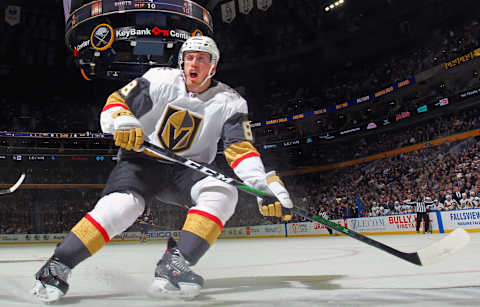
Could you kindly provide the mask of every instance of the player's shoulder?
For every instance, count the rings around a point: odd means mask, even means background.
[[[219,93],[233,100],[240,100],[245,101],[244,99],[239,92],[230,86],[224,83],[219,81],[215,81],[216,85],[215,87],[217,88],[218,92]]]
[[[183,80],[183,70],[167,67],[156,67],[148,70],[142,77],[147,80],[153,85],[162,84],[172,84],[180,80]]]
[[[217,100],[222,102],[233,108],[239,108],[241,109],[246,108],[247,104],[246,100],[242,97],[240,93],[228,85],[218,81],[214,81],[216,82],[215,89],[215,96]]]

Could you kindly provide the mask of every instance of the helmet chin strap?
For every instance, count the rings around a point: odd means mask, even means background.
[[[215,72],[212,73],[213,69],[215,65],[215,63],[212,63],[209,70],[207,77],[203,80],[199,86],[200,87],[201,87],[209,80],[207,79],[211,79],[215,74]]]

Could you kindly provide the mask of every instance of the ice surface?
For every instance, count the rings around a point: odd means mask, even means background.
[[[416,266],[351,238],[343,236],[276,239],[219,239],[193,269],[206,279],[205,287],[199,297],[192,301],[152,299],[144,294],[152,279],[155,263],[164,252],[166,241],[151,241],[146,244],[134,243],[111,243],[73,269],[70,281],[70,291],[57,306],[156,306],[276,306],[447,306],[477,306],[480,293],[480,234],[472,233],[472,240],[466,248],[440,262],[424,267]],[[29,297],[28,292],[33,285],[33,276],[53,251],[55,245],[0,245],[0,307],[34,306],[35,302]],[[445,235],[437,234],[420,235],[396,235],[374,236],[373,238],[405,252],[417,251],[441,239]]]

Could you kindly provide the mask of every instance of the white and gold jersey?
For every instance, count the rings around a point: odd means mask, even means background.
[[[113,113],[120,108],[128,109],[138,118],[148,141],[163,148],[167,148],[175,153],[199,162],[210,163],[216,158],[218,140],[223,140],[227,161],[233,168],[243,160],[249,157],[259,157],[258,152],[251,143],[253,138],[248,119],[247,103],[235,90],[220,82],[212,81],[212,85],[205,91],[199,94],[191,93],[186,89],[183,71],[178,69],[166,68],[153,68],[146,72],[143,76],[132,81],[109,97],[101,115],[101,124],[103,132],[114,134]]]
[[[443,203],[439,202],[436,204],[436,210],[440,211],[444,211],[445,209],[445,205]]]
[[[459,205],[457,201],[453,199],[446,199],[444,202],[445,208],[446,210],[450,210],[459,209]]]

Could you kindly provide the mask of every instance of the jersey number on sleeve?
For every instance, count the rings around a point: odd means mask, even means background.
[[[137,85],[138,84],[137,80],[134,80],[132,81],[126,85],[121,89],[120,88],[120,92],[126,99],[130,93]]]
[[[243,121],[242,124],[243,129],[244,133],[244,136],[247,141],[253,142],[253,134],[251,128],[250,121]]]

